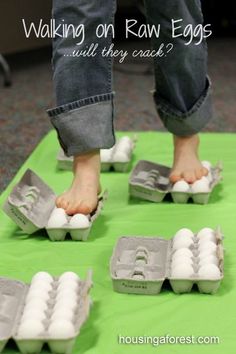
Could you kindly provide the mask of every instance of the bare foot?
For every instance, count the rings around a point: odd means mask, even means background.
[[[56,203],[57,207],[64,208],[68,215],[73,215],[77,213],[88,214],[95,210],[98,200],[98,195],[101,189],[99,180],[100,174],[100,151],[96,150],[82,155],[75,156],[73,165],[74,171],[74,179],[70,188],[70,189],[57,198]]]
[[[203,167],[198,157],[198,153],[199,139],[198,135],[193,135],[188,137],[180,137],[174,136],[174,161],[172,171],[170,175],[170,181],[174,183],[182,179],[189,183],[193,183],[197,180],[208,174],[207,169]]]

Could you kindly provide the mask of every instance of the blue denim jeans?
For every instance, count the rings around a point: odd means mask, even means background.
[[[112,42],[112,32],[110,31],[108,37],[96,38],[95,29],[100,23],[113,25],[116,8],[116,0],[53,0],[53,17],[58,25],[62,22],[75,25],[84,24],[85,28],[85,41],[79,46],[79,50],[88,48],[91,43],[98,43],[97,55],[93,57],[82,57],[64,56],[76,49],[76,40],[70,35],[66,38],[56,37],[53,41],[53,55],[54,83],[57,103],[57,107],[48,110],[51,121],[58,134],[59,141],[67,156],[84,153],[96,149],[113,147],[115,141],[113,125],[113,108],[112,59],[101,55],[101,50],[105,47],[109,47]],[[210,84],[207,74],[207,48],[205,39],[200,45],[195,45],[196,41],[187,46],[181,36],[173,39],[170,34],[171,19],[183,19],[182,27],[188,24],[196,25],[203,22],[200,0],[145,0],[147,23],[156,25],[160,24],[162,29],[161,36],[152,38],[152,47],[157,50],[162,42],[167,43],[172,42],[174,46],[172,52],[165,57],[154,59],[155,84],[154,101],[161,119],[169,132],[179,136],[186,136],[198,133],[209,121],[212,115]]]

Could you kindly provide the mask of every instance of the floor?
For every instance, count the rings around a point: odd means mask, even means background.
[[[0,132],[1,136],[0,143],[0,191],[4,189],[27,157],[45,134],[51,129],[45,110],[54,105],[51,67],[50,66],[50,49],[44,49],[29,53],[25,53],[8,58],[12,69],[13,85],[7,88],[0,86]],[[115,63],[114,78],[116,111],[115,126],[117,130],[152,130],[165,131],[155,111],[150,91],[153,87],[152,63],[148,61],[136,62],[121,64]],[[236,67],[235,63],[236,57],[236,40],[220,38],[209,41],[209,71],[213,84],[213,94],[215,109],[214,118],[208,126],[205,131],[236,132],[236,121],[235,117],[236,107]],[[129,48],[136,47],[137,43],[129,43]]]

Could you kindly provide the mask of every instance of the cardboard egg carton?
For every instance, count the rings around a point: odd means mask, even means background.
[[[76,339],[80,332],[82,326],[86,320],[90,312],[91,300],[89,294],[90,289],[92,285],[91,272],[88,272],[87,280],[78,280],[78,285],[75,293],[76,299],[76,303],[73,309],[71,319],[66,314],[64,319],[62,311],[60,318],[61,323],[65,325],[69,322],[72,332],[68,337],[65,332],[53,335],[50,331],[50,326],[53,321],[53,315],[56,311],[55,308],[58,303],[57,295],[58,291],[58,281],[59,277],[54,277],[52,282],[51,289],[48,293],[48,298],[45,302],[45,306],[40,308],[43,300],[38,298],[36,293],[34,299],[36,308],[26,314],[27,306],[30,301],[27,297],[30,291],[30,285],[19,281],[0,277],[0,352],[2,352],[10,339],[14,340],[22,354],[39,354],[46,343],[51,352],[57,354],[70,354]],[[28,332],[27,329],[23,335],[20,330],[27,321],[28,323]],[[67,283],[67,295],[72,293],[71,283]],[[67,310],[70,311],[71,307],[64,302],[64,315]],[[41,327],[42,331],[37,331],[37,324]],[[58,306],[63,305],[62,301]]]
[[[185,192],[175,191],[173,183],[170,182],[169,177],[171,170],[169,167],[148,161],[144,160],[140,160],[134,168],[129,179],[129,190],[130,196],[137,198],[154,202],[162,202],[166,195],[170,194],[175,203],[187,203],[190,198],[197,204],[207,204],[210,196],[214,188],[222,179],[221,175],[222,167],[220,163],[210,169],[208,182],[209,186],[208,191],[200,192],[197,193],[192,190],[193,187],[189,184],[188,191]]]
[[[187,293],[191,291],[194,284],[196,284],[200,293],[215,294],[219,287],[223,276],[223,256],[222,235],[219,228],[214,232],[217,247],[216,254],[218,265],[220,275],[213,279],[211,276],[202,278],[197,274],[200,268],[199,263],[199,247],[196,234],[194,236],[194,242],[190,249],[192,253],[191,261],[193,265],[193,273],[188,277],[180,277],[176,278],[172,276],[172,260],[175,252],[173,248],[173,239],[168,240],[157,237],[121,237],[118,241],[114,249],[110,264],[110,271],[114,290],[120,293],[140,294],[151,295],[157,295],[161,290],[164,281],[168,279],[172,288],[175,293]]]
[[[45,228],[51,241],[63,241],[68,233],[74,241],[86,241],[89,235],[93,223],[100,213],[107,195],[107,191],[99,198],[97,207],[95,211],[89,215],[83,217],[87,217],[87,224],[81,227],[70,225],[71,217],[64,213],[65,223],[59,226],[55,225],[53,227],[48,224],[50,217],[55,209],[55,205],[56,195],[52,189],[40,178],[35,174],[32,170],[28,169],[23,176],[18,184],[15,186],[4,204],[3,209],[8,216],[27,234],[31,234],[41,229]]]
[[[101,171],[106,172],[112,170],[118,172],[126,172],[129,170],[133,151],[135,147],[136,138],[130,138],[125,136],[117,140],[116,144],[110,149],[100,149],[101,159]],[[64,170],[72,170],[73,166],[73,157],[67,157],[61,148],[57,156],[58,168]]]

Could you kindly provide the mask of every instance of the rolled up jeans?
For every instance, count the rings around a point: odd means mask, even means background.
[[[69,55],[76,49],[76,39],[72,38],[72,34],[65,38],[57,37],[53,40],[53,58],[54,82],[57,106],[48,110],[51,121],[57,131],[60,144],[67,156],[79,155],[93,150],[111,148],[115,142],[113,123],[114,117],[113,100],[114,96],[112,80],[112,58],[100,55],[103,48],[109,48],[112,43],[112,29],[108,35],[98,38],[95,30],[99,24],[113,24],[116,7],[116,0],[53,0],[53,17],[58,24],[62,22],[76,26],[82,23],[85,27],[85,41],[79,46],[80,50],[88,48],[92,43],[98,43],[97,54],[93,57],[74,57]],[[161,24],[161,35],[157,38],[153,36],[152,41],[152,48],[157,51],[161,43],[173,43],[173,49],[166,57],[154,59],[155,84],[154,101],[161,119],[168,131],[177,136],[189,136],[197,133],[210,121],[212,114],[210,83],[207,74],[207,47],[205,39],[200,45],[195,45],[196,41],[186,47],[183,36],[172,38],[171,25],[171,19],[183,19],[182,26],[189,24],[195,26],[203,22],[200,0],[145,0],[147,23],[155,25]]]

